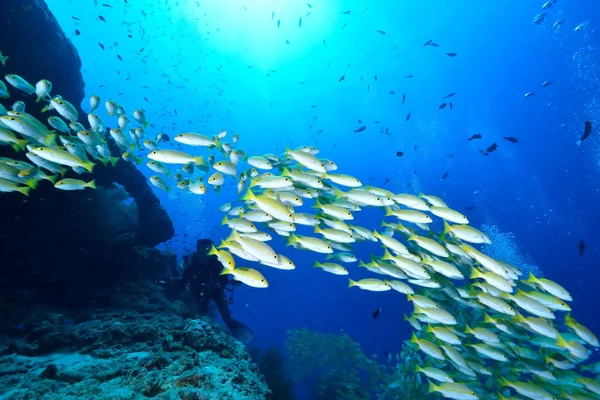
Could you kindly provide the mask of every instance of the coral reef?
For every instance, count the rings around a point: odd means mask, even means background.
[[[30,197],[7,195],[0,196],[4,213],[0,233],[3,249],[0,259],[0,270],[3,275],[0,285],[3,295],[17,302],[43,302],[47,304],[63,304],[75,302],[79,305],[97,303],[102,290],[110,290],[135,277],[153,277],[162,273],[166,266],[175,263],[174,256],[157,252],[153,247],[171,238],[174,233],[173,224],[144,177],[131,163],[120,161],[115,167],[98,165],[94,168],[94,178],[99,189],[76,192],[64,192],[54,189],[49,182],[42,182],[37,189],[32,191]],[[78,109],[81,121],[87,118],[80,105],[84,97],[84,87],[79,56],[43,0],[4,0],[0,17],[0,49],[9,56],[4,73],[15,73],[32,82],[48,78],[53,84],[53,92],[69,99]],[[4,103],[7,107],[15,101],[25,101],[27,112],[43,121],[49,116],[40,112],[40,103],[36,104],[34,96],[26,96],[15,89]],[[9,147],[1,147],[0,156],[24,159],[22,153],[18,155]]]
[[[391,366],[394,356],[390,355],[388,365],[380,365],[376,360],[365,355],[358,344],[345,334],[334,335],[315,333],[304,328],[289,330],[286,342],[286,352],[291,362],[292,373],[297,380],[313,380],[316,390],[313,399],[359,400],[376,399],[381,400],[390,399],[415,400],[428,398],[426,387],[414,371],[416,365],[422,365],[422,360],[409,344],[404,343],[400,354],[395,356],[397,363]]]
[[[0,323],[0,388],[0,399],[132,399],[154,398],[158,399],[209,400],[266,399],[269,391],[258,368],[252,361],[244,345],[227,334],[225,330],[208,319],[185,319],[180,316],[181,304],[169,302],[151,286],[131,285],[120,292],[120,301],[126,308],[87,310],[76,313],[66,310],[64,315],[30,310],[21,310],[21,319]]]

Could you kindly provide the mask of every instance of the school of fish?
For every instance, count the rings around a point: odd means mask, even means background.
[[[339,173],[336,163],[319,157],[319,149],[306,145],[278,156],[270,153],[252,157],[237,147],[239,137],[222,131],[213,137],[185,131],[172,139],[188,151],[176,150],[168,136],[160,132],[151,140],[147,135],[148,122],[141,108],[130,114],[138,125],[133,127],[125,109],[110,99],[104,102],[105,112],[100,112],[101,98],[92,95],[86,124],[79,121],[76,107],[58,95],[51,96],[52,84],[44,79],[33,85],[13,73],[4,78],[12,88],[42,100],[49,115],[47,125],[26,112],[24,102],[16,101],[9,110],[0,104],[0,143],[24,152],[28,161],[0,158],[0,191],[27,193],[45,179],[61,190],[95,189],[95,181],[64,177],[92,173],[97,162],[114,166],[119,159],[140,164],[145,153],[147,167],[154,171],[149,183],[164,191],[181,190],[197,195],[206,194],[210,186],[218,193],[226,180],[234,180],[240,200],[222,205],[223,224],[231,228],[230,235],[210,251],[223,265],[222,274],[231,274],[235,280],[256,288],[266,288],[269,284],[259,270],[238,264],[254,263],[258,268],[295,269],[294,261],[267,244],[275,235],[285,237],[288,245],[325,259],[314,263],[315,267],[330,274],[352,276],[359,268],[367,270],[375,277],[349,281],[349,286],[375,292],[395,290],[406,296],[414,309],[405,319],[415,329],[410,341],[427,357],[427,365],[414,367],[429,381],[429,390],[449,399],[600,399],[600,363],[588,364],[592,351],[600,346],[597,337],[570,315],[572,295],[558,283],[529,274],[526,278],[518,268],[485,255],[477,246],[490,243],[488,236],[469,224],[468,218],[434,195],[399,193],[365,185],[356,177]],[[353,224],[356,214],[368,207],[380,208],[387,218],[379,227]],[[368,241],[381,244],[383,250],[368,260],[358,260],[353,253],[353,244]],[[0,98],[11,98],[7,85],[0,80]],[[313,235],[297,235],[296,226],[304,226],[313,231]],[[310,203],[312,212],[301,209]],[[208,155],[197,155],[199,149]]]

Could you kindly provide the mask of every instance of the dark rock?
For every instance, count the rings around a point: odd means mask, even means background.
[[[144,175],[130,163],[120,160],[114,167],[97,164],[92,175],[86,174],[81,179],[96,179],[99,189],[74,192],[55,189],[50,182],[44,181],[26,197],[18,193],[0,193],[0,204],[4,210],[0,227],[0,239],[3,243],[0,255],[0,271],[3,275],[0,288],[4,296],[11,296],[14,291],[20,291],[19,303],[42,302],[49,304],[75,304],[82,306],[93,301],[98,305],[107,304],[107,288],[113,293],[124,282],[144,277],[151,278],[162,273],[167,265],[174,265],[174,255],[162,254],[151,247],[170,239],[174,233],[173,224],[151,189]],[[80,107],[84,94],[84,84],[81,72],[81,61],[76,50],[42,0],[1,0],[0,5],[0,50],[10,58],[1,72],[18,74],[33,84],[42,79],[49,79],[53,84],[52,94],[60,94],[78,108],[79,120],[87,125],[87,116]],[[25,101],[27,112],[44,121],[54,112],[41,113],[41,103],[35,103],[35,96],[28,96],[9,86],[11,98],[2,103],[7,106],[17,100]],[[23,153],[17,154],[9,147],[1,146],[0,155],[25,161]],[[67,173],[68,177],[78,177],[73,173]],[[30,296],[22,295],[27,290]]]

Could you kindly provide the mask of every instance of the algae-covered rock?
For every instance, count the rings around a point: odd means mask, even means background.
[[[3,344],[0,354],[0,399],[81,399],[85,398],[104,399],[175,399],[256,400],[265,399],[269,390],[258,368],[252,361],[244,345],[229,335],[224,329],[208,319],[185,319],[175,313],[164,300],[145,289],[146,296],[140,296],[140,302],[132,302],[129,307],[139,309],[102,309],[85,311],[71,319],[55,313],[28,313],[29,317],[21,324],[2,322],[0,332],[6,332],[0,339]],[[153,299],[146,307],[141,304],[141,299]]]

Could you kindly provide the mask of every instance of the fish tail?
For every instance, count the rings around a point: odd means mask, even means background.
[[[438,387],[433,383],[429,380],[428,381],[428,393],[432,393],[437,391]]]
[[[133,144],[129,144],[128,146],[131,152],[132,150],[132,152],[135,151],[136,147],[136,145],[134,142]]]
[[[145,130],[150,124],[150,122],[146,121],[145,121],[143,125],[144,127]]]
[[[315,261],[313,265],[314,268],[318,268],[322,265],[317,261]]]
[[[202,156],[197,156],[199,157],[194,157],[194,164],[198,166],[205,166],[207,165]]]
[[[9,56],[3,56],[1,57],[0,58],[0,62],[1,62],[3,66],[5,66],[7,59],[8,61]]]
[[[222,225],[224,225],[228,223],[229,221],[228,217],[226,216],[228,215],[225,215],[221,222]]]
[[[57,175],[48,175],[48,179],[53,185],[56,181],[57,177]]]
[[[349,282],[348,287],[350,288],[354,286],[356,286],[357,282],[353,280],[350,278],[349,277]]]
[[[249,189],[248,189],[245,194],[241,197],[241,200],[246,201],[253,201],[257,198],[256,197],[253,192]]]
[[[55,134],[50,134],[46,136],[45,137],[45,143],[49,146],[54,146],[56,143],[57,135]],[[50,131],[53,132],[55,131]]]
[[[42,113],[47,111],[49,109],[49,105],[45,105],[47,106],[44,106],[41,110]]]
[[[91,173],[95,165],[93,162],[85,162],[87,163],[83,163],[82,166],[84,168],[89,172]]]
[[[100,160],[102,164],[106,167],[109,161],[109,159],[103,158],[100,159]]]
[[[32,179],[28,179],[26,182],[27,187],[32,188],[30,189],[34,189],[36,188],[38,184],[38,180]]]
[[[29,193],[32,188],[33,187],[26,186],[24,187],[19,187],[18,190],[20,192],[26,196],[29,196]]]
[[[116,166],[116,165],[119,160],[119,158],[117,157],[110,157],[110,162],[113,167]]]
[[[224,275],[231,274],[231,272],[232,270],[225,268],[223,268],[221,272],[220,271],[219,275]]]
[[[96,186],[95,180],[93,180],[89,182],[84,186],[94,189],[98,188]]]
[[[289,246],[294,244],[298,242],[298,238],[295,234],[291,233],[289,239],[288,237],[287,245]]]

